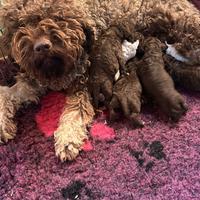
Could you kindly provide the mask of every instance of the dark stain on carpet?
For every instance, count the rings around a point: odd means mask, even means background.
[[[129,149],[131,156],[135,157],[140,167],[142,167],[144,165],[145,159],[143,157],[143,152],[141,151],[136,151],[132,149],[129,148]]]
[[[146,141],[144,141],[143,144],[144,148],[147,148],[149,145],[150,144]]]
[[[80,199],[81,191],[84,186],[85,188],[85,183],[80,181],[75,181],[65,188],[62,188],[61,192],[63,197],[63,198],[72,200],[79,199]]]
[[[149,155],[153,157],[154,157],[159,160],[167,158],[166,157],[166,156],[164,152],[163,151],[164,147],[161,143],[160,141],[155,141],[151,143],[150,146]]]
[[[154,161],[150,159],[151,160],[146,159],[146,149],[149,156],[156,158],[158,160],[165,159],[166,157],[165,153],[163,152],[164,148],[160,141],[154,141],[151,143],[144,141],[143,144],[143,151],[138,151],[134,150],[129,147],[128,148],[131,156],[133,156],[136,160],[139,166],[139,167],[143,167],[147,173],[152,170],[152,169],[155,165],[155,163]]]
[[[82,181],[80,181],[78,180],[73,182],[65,188],[62,188],[61,191],[62,196],[64,199],[75,200],[80,200],[81,198],[81,194],[85,193],[84,194],[84,196],[86,196],[90,199],[94,199],[94,196],[92,190],[87,187],[86,188],[86,183]]]
[[[150,163],[149,161],[145,167],[145,171],[148,172],[151,170],[152,170],[153,167],[155,163],[152,161],[150,161]]]

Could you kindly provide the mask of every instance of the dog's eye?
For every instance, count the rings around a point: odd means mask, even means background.
[[[62,41],[57,35],[53,35],[52,38],[52,42],[57,45],[62,45]]]
[[[59,40],[58,36],[54,35],[53,34],[52,39],[54,42],[58,42]]]
[[[24,23],[20,23],[20,27],[25,27],[25,24]]]
[[[19,23],[19,27],[25,27],[25,24],[22,18],[21,20],[20,18]]]

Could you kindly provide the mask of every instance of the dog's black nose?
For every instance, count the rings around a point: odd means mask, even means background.
[[[39,53],[46,52],[50,50],[52,46],[52,44],[49,40],[45,39],[39,39],[41,40],[37,40],[34,46],[34,51]]]
[[[41,45],[37,45],[35,48],[35,51],[38,52],[48,51],[50,49],[50,45],[48,44],[39,44]]]

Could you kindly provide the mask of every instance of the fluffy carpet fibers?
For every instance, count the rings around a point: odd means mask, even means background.
[[[75,161],[62,163],[55,157],[54,148],[54,141],[51,135],[57,126],[58,117],[62,107],[64,97],[59,93],[51,93],[41,101],[41,105],[31,105],[27,108],[20,109],[16,117],[18,124],[18,130],[17,137],[6,145],[0,146],[0,200],[63,200],[61,199],[105,200],[200,200],[200,106],[199,101],[200,97],[200,93],[193,93],[185,91],[181,91],[184,95],[189,106],[189,110],[186,116],[177,124],[172,124],[164,118],[157,108],[150,105],[144,106],[142,113],[142,118],[145,122],[145,127],[141,129],[132,130],[126,122],[115,123],[109,126],[105,122],[105,115],[103,114],[92,124],[90,138],[83,147],[83,150]],[[14,67],[6,67],[1,63],[0,84],[3,85],[13,84],[12,75],[17,72]],[[55,106],[50,106],[49,102],[53,102]],[[52,113],[52,117],[45,117],[50,114]]]

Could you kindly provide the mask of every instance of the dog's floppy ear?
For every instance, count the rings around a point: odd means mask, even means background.
[[[86,21],[84,21],[80,24],[82,24],[82,27],[86,37],[86,39],[83,45],[83,46],[87,53],[91,53],[90,52],[95,40],[95,35],[96,35],[94,26],[91,26],[93,25],[89,22],[85,20]]]

